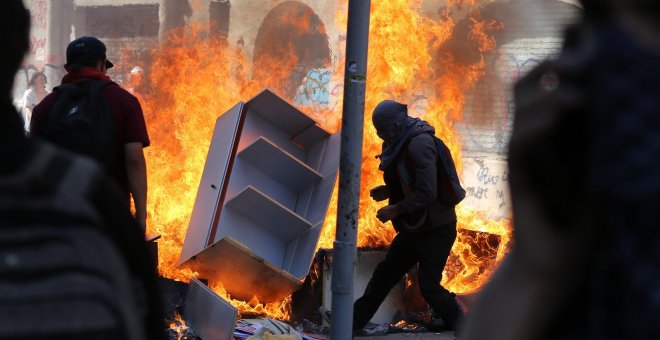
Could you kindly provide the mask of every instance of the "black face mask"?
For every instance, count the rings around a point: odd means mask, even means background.
[[[407,115],[407,106],[390,100],[385,100],[379,104],[374,110],[372,118],[373,124],[379,137],[386,143],[393,143],[397,141],[401,134]]]
[[[386,143],[392,143],[396,142],[399,138],[401,134],[402,130],[402,122],[396,122],[394,123],[385,124],[382,126],[375,126],[378,137],[382,139]]]

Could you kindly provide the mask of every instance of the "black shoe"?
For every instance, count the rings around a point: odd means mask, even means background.
[[[361,329],[353,330],[353,336],[368,336],[387,335],[389,332],[389,325],[385,324],[377,324],[369,323]]]
[[[304,332],[315,334],[320,334],[325,335],[329,334],[329,327],[320,325],[318,325],[306,319],[302,319],[302,328]]]

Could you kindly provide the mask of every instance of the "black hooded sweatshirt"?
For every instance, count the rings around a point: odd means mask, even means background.
[[[438,156],[435,141],[434,128],[424,121],[406,116],[406,131],[402,135],[402,144],[391,162],[381,164],[384,169],[384,181],[389,190],[389,205],[396,205],[400,215],[392,221],[396,232],[417,232],[429,230],[441,227],[451,228],[455,233],[456,216],[454,206],[444,204],[438,198],[437,186]],[[384,145],[384,149],[388,146]]]

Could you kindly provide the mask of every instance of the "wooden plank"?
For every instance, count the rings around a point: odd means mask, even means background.
[[[261,302],[271,302],[280,301],[290,295],[300,287],[302,282],[290,274],[258,256],[248,248],[232,238],[225,237],[204,250],[190,262],[191,268],[200,273],[201,278],[207,279],[211,282],[221,282],[232,298],[248,301],[255,297]]]
[[[240,152],[239,151],[238,157],[244,160],[294,192],[299,192],[311,186],[323,178],[320,174],[306,164],[273,143],[264,137],[260,137]]]
[[[261,227],[285,242],[294,238],[311,228],[311,223],[306,220],[260,191],[251,186],[248,186],[237,195],[226,202],[226,206],[233,209]]]
[[[187,292],[184,310],[184,318],[188,326],[191,328],[204,339],[232,340],[234,331],[235,322],[238,315],[237,308],[233,306],[218,295],[197,279],[192,278]]]

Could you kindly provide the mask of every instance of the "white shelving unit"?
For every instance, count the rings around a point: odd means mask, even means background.
[[[309,271],[338,172],[340,133],[331,134],[319,127],[314,120],[268,90],[264,90],[249,101],[240,103],[218,118],[179,262],[191,266],[208,280],[219,280],[233,297],[249,299],[255,294],[260,301],[276,301],[292,293]]]

